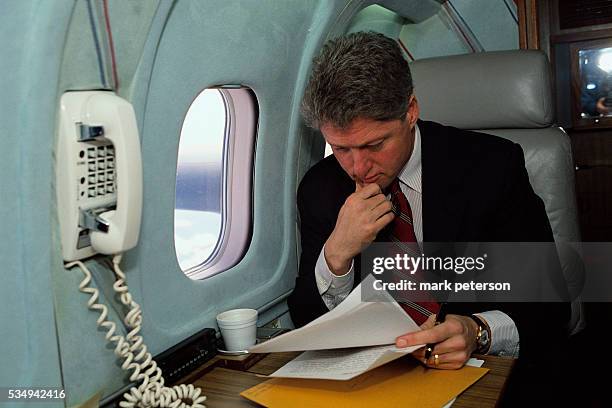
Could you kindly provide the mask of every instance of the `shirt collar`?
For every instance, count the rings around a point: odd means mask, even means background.
[[[399,174],[398,179],[410,188],[422,194],[421,173],[421,139],[419,127],[415,123],[415,133],[413,150],[409,159]]]

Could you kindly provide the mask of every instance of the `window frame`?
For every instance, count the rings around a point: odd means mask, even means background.
[[[246,255],[252,239],[253,209],[253,190],[255,155],[258,129],[259,107],[256,95],[251,88],[232,85],[225,85],[205,88],[198,92],[196,99],[206,90],[216,89],[220,92],[225,108],[225,124],[222,157],[220,208],[221,225],[215,246],[209,256],[201,262],[186,269],[179,268],[186,276],[193,280],[206,279],[225,271],[238,264]],[[173,235],[175,254],[178,260],[175,235]],[[193,105],[193,100],[187,111]]]

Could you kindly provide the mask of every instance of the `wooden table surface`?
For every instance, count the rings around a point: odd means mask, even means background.
[[[235,367],[235,361],[229,361],[216,357],[193,373],[179,382],[182,383],[192,383],[202,389],[207,398],[205,405],[210,408],[258,407],[258,405],[240,396],[239,393],[268,379],[262,376],[270,374],[301,353],[298,352],[268,354],[264,358],[258,357],[253,365],[245,364],[244,371]],[[473,408],[495,407],[504,389],[505,385],[514,363],[514,359],[506,357],[488,356],[474,356],[485,361],[483,367],[490,368],[489,372],[459,396],[452,408]]]

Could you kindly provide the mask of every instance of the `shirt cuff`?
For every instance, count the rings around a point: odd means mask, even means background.
[[[334,308],[338,304],[348,296],[352,289],[354,281],[354,263],[352,260],[348,272],[339,276],[332,273],[325,259],[323,247],[315,265],[315,279],[319,293],[330,310]]]
[[[519,333],[513,320],[506,314],[497,310],[474,314],[486,321],[491,331],[491,344],[487,354],[504,356],[519,357],[520,342]]]

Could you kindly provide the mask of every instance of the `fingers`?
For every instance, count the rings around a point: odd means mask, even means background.
[[[430,329],[435,326],[436,315],[432,313],[424,323],[420,326],[422,330],[426,330]],[[425,358],[424,357],[426,347],[422,347],[411,353],[421,361]]]
[[[438,325],[436,325],[428,329],[410,333],[400,336],[396,340],[396,347],[405,347],[413,345],[433,343],[440,343],[445,340],[454,335],[461,334],[463,333],[464,329],[461,323],[457,320],[449,317],[453,315],[449,315],[446,320],[446,321]]]
[[[421,327],[423,330],[401,336],[396,339],[396,343],[397,347],[403,347],[415,344],[425,344],[434,343],[430,358],[425,359],[426,347],[422,347],[412,353],[413,356],[427,366],[442,369],[457,369],[462,367],[466,363],[474,349],[475,345],[473,340],[475,336],[468,327],[465,327],[461,319],[470,319],[463,316],[452,315],[448,315],[446,321],[438,325],[435,325],[435,320],[432,315]]]
[[[354,209],[351,211],[356,211],[363,217],[361,222],[373,223],[374,222],[387,213],[391,213],[393,207],[391,203],[384,194],[375,191],[379,191],[376,184],[372,184],[355,193],[348,197],[344,205]],[[388,222],[384,222],[378,229],[379,230],[383,228]],[[353,215],[353,220],[355,219],[355,215]],[[374,188],[370,187],[369,186],[375,186]]]
[[[444,353],[442,354],[433,352],[430,358],[426,361],[420,360],[429,367],[441,369],[458,369],[464,366],[467,361],[470,357],[463,351],[455,351],[457,352]]]
[[[378,185],[376,183],[361,185],[357,182],[356,183],[356,188],[355,192],[360,198],[365,199],[369,198],[373,196],[381,193],[382,191]]]
[[[381,191],[380,188],[377,184],[370,184],[362,186],[356,182],[356,191],[355,195],[357,199],[365,200],[365,207],[371,211],[371,221],[376,221],[387,214],[392,212],[393,205]],[[376,230],[379,231],[383,228],[390,222],[393,220],[394,216],[386,217],[375,225]]]
[[[419,331],[410,333],[400,336],[396,339],[396,347],[404,347],[421,344],[436,343],[442,342],[452,335],[451,331],[446,327],[444,323],[433,327],[429,329]]]
[[[377,219],[386,214],[392,212],[392,205],[390,201],[385,198],[382,194],[380,194],[370,199],[371,200],[375,200],[379,201],[379,197],[382,197],[382,201],[381,201],[373,208],[372,209],[373,214],[372,215]]]
[[[469,352],[465,339],[461,336],[453,336],[440,343],[435,344],[431,354],[440,354],[438,355],[460,351]],[[417,350],[413,354],[418,352],[422,359],[424,356],[426,347]]]
[[[440,343],[434,345],[431,355],[437,354],[439,355],[447,353],[455,352],[463,350],[455,339],[455,337],[452,337]],[[424,361],[427,345],[414,351],[412,355],[420,361]]]
[[[457,369],[462,367],[469,359],[469,355],[465,350],[461,350],[448,352],[441,352],[435,349],[429,358],[430,359],[425,360],[425,347],[423,347],[412,353],[413,357],[428,367],[443,369]],[[436,362],[436,356],[438,357]]]
[[[464,351],[468,348],[464,336],[454,336],[442,342],[435,345],[433,349],[432,354],[436,353],[438,354],[442,354],[460,351]]]
[[[379,231],[381,230],[391,222],[392,222],[396,215],[392,212],[387,212],[387,213],[377,219],[374,225],[375,225],[376,230]]]
[[[381,205],[386,206],[388,202],[389,204],[389,210],[385,211],[385,212],[389,211],[392,207],[391,203],[390,202],[386,197],[384,194],[380,193],[373,196],[367,199],[366,200],[367,206],[373,211],[378,209]]]

